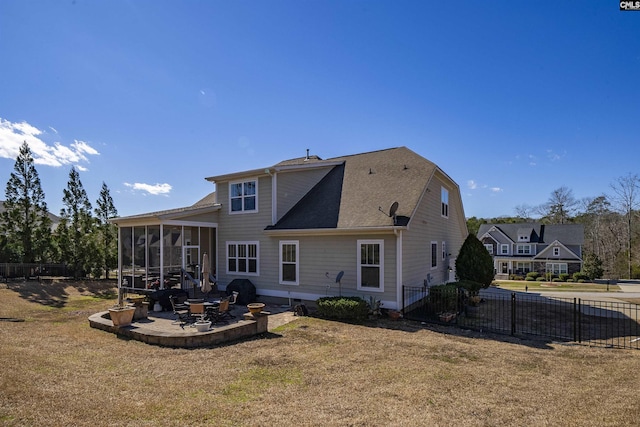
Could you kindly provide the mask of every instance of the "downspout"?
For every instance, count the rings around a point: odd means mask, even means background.
[[[403,276],[402,272],[403,264],[403,249],[402,251],[403,237],[402,230],[398,230],[397,228],[394,228],[394,233],[396,236],[396,284],[397,282],[396,291],[396,298],[397,310],[403,310],[402,303],[402,290]]]
[[[265,172],[271,177],[272,185],[271,208],[272,212],[272,216],[271,225],[275,225],[277,221],[277,173],[272,174],[270,170],[266,168]]]

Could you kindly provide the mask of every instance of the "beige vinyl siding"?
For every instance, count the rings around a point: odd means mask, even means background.
[[[259,276],[255,276],[239,274],[227,274],[227,242],[258,242],[259,248],[258,271],[262,275],[263,264],[262,260],[271,255],[265,250],[269,247],[264,243],[269,240],[264,234],[263,229],[271,223],[271,177],[267,176],[257,177],[253,176],[246,179],[256,179],[258,183],[257,212],[252,212],[228,214],[229,204],[229,182],[222,182],[216,183],[218,199],[222,206],[218,222],[218,283],[223,290],[229,282],[235,278],[247,278],[258,287]],[[233,180],[237,182],[242,180]]]
[[[390,235],[352,235],[344,236],[336,235],[322,236],[270,237],[271,241],[265,243],[261,250],[261,278],[251,281],[258,286],[256,282],[260,280],[260,290],[265,294],[287,297],[289,291],[294,299],[303,293],[306,298],[316,299],[325,296],[339,296],[339,286],[335,281],[337,275],[340,271],[344,271],[342,282],[342,296],[360,296],[364,298],[371,296],[384,301],[396,301],[396,236]],[[357,241],[362,239],[384,240],[384,292],[358,291],[356,282],[357,278],[357,258],[358,248]],[[279,244],[280,240],[295,240],[299,242],[299,285],[279,285]],[[262,253],[263,249],[270,256],[266,256]]]
[[[459,226],[462,209],[458,188],[454,185],[442,174],[436,173],[430,183],[409,225],[408,230],[403,233],[403,284],[409,286],[422,286],[429,273],[432,277],[430,285],[445,283],[449,277],[448,271],[449,260],[454,261],[466,236]],[[449,192],[449,218],[444,218],[441,214],[441,189],[443,185]],[[437,265],[436,269],[431,269],[431,241],[437,242]],[[446,252],[451,255],[442,260],[442,242],[446,242]]]
[[[277,216],[276,221],[280,219],[310,190],[332,169],[328,167],[318,168],[306,170],[299,170],[288,172],[281,172],[277,173]]]

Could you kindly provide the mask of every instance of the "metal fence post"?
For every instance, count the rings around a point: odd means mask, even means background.
[[[574,342],[578,342],[577,325],[577,298],[574,297],[573,308],[573,338]]]
[[[516,331],[516,296],[515,292],[512,292],[511,297],[511,335],[515,335]]]
[[[578,299],[578,305],[577,310],[578,322],[577,320],[578,328],[578,342],[581,343],[582,341],[582,331],[581,327],[582,325],[581,316],[582,312],[581,307],[581,299]]]

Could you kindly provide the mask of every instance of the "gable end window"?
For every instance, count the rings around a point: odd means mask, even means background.
[[[358,266],[357,273],[357,286],[359,290],[366,290],[384,292],[384,284],[383,280],[384,274],[384,240],[358,240],[357,245],[358,245],[357,262]]]
[[[257,212],[257,180],[249,180],[249,181],[229,183],[229,197],[230,213],[253,212]]]
[[[448,197],[449,193],[448,190],[443,187],[441,189],[441,216],[447,218],[449,217],[449,204]]]
[[[250,275],[257,275],[259,270],[258,260],[259,252],[259,246],[258,242],[227,242],[227,273],[233,274]]]
[[[299,284],[299,241],[280,241],[280,273],[279,278],[280,284],[297,285]]]
[[[555,257],[559,257],[560,255],[560,248],[558,247],[554,247],[553,250],[553,256]]]

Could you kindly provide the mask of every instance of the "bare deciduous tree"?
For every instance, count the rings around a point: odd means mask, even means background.
[[[626,241],[628,272],[628,277],[632,278],[632,225],[634,217],[636,216],[639,204],[640,188],[640,179],[637,174],[628,173],[630,174],[619,178],[610,186],[614,192],[613,203],[619,212],[626,217]]]

